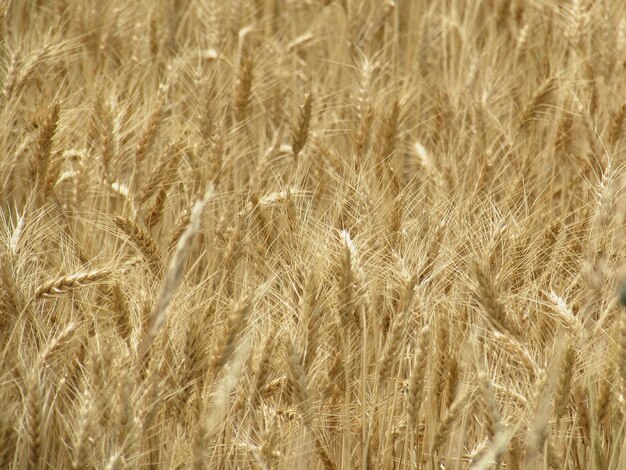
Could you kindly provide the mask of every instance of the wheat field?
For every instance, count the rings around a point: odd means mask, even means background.
[[[31,469],[599,469],[626,469],[626,311],[618,296],[626,262],[624,178],[626,158],[626,4],[620,0],[4,0],[0,12],[0,468]]]

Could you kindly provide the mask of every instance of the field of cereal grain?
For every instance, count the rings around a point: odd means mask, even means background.
[[[620,306],[618,291],[626,262],[624,176],[626,157],[626,3],[616,0],[2,0],[0,10],[0,469],[47,469],[569,469],[622,470],[626,468],[626,307]]]

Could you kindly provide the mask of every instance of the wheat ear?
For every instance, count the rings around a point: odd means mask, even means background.
[[[40,300],[46,298],[64,294],[72,290],[92,284],[101,282],[109,277],[112,272],[108,269],[98,269],[90,271],[77,273],[70,275],[60,276],[49,281],[44,284],[37,289],[34,295],[34,300]]]
[[[148,320],[147,328],[138,348],[139,365],[142,369],[145,365],[145,361],[149,349],[159,332],[165,323],[167,310],[173,298],[182,279],[183,272],[183,268],[191,242],[196,233],[200,230],[202,214],[206,204],[213,196],[213,187],[211,186],[200,200],[199,199],[193,207],[189,226],[181,236],[176,249],[164,278],[160,293],[155,306]]]
[[[294,159],[297,161],[299,154],[307,142],[309,134],[309,128],[311,119],[313,95],[312,93],[308,93],[305,97],[305,101],[300,108],[297,125],[292,130],[292,151]]]

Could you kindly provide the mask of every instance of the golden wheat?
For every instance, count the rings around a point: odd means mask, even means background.
[[[0,468],[262,468],[266,469],[421,468],[473,469],[580,468],[619,470],[626,468],[626,317],[625,246],[626,4],[618,0],[475,0],[306,0],[212,0],[140,2],[82,0],[0,1],[0,432]]]

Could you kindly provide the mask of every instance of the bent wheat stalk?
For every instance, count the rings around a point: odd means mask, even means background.
[[[139,345],[138,352],[138,368],[143,371],[148,356],[148,352],[155,338],[165,323],[167,310],[181,282],[183,273],[183,266],[187,256],[193,237],[201,229],[201,219],[204,208],[207,203],[214,195],[214,189],[212,184],[207,190],[201,199],[196,202],[191,213],[190,224],[178,240],[177,249],[173,256],[163,282],[160,293],[153,311],[149,317],[147,329],[144,334]]]

